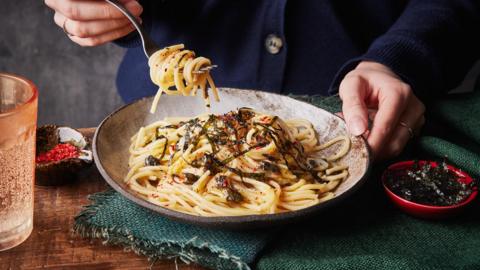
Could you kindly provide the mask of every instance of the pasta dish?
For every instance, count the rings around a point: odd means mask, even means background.
[[[127,186],[150,202],[163,207],[193,215],[206,216],[227,216],[269,214],[302,209],[325,201],[333,197],[335,188],[348,176],[348,167],[341,164],[341,158],[347,154],[350,148],[350,140],[348,136],[339,136],[327,142],[319,143],[316,132],[311,123],[302,119],[284,120],[276,116],[266,114],[247,108],[240,108],[222,115],[204,114],[191,118],[166,118],[141,128],[132,138],[130,149],[129,170],[125,180]]]
[[[161,96],[164,93],[171,95],[196,96],[198,89],[201,89],[207,110],[210,108],[210,101],[208,93],[207,84],[211,87],[215,100],[219,101],[218,93],[209,71],[211,67],[211,62],[208,58],[202,57],[195,57],[195,52],[184,49],[184,44],[177,44],[160,50],[151,55],[148,62],[150,69],[150,75],[152,82],[160,87],[156,94],[153,101],[150,112],[154,114]]]

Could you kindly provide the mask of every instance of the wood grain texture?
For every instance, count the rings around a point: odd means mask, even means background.
[[[87,195],[107,189],[107,185],[100,176],[94,165],[80,174],[76,181],[68,185],[56,187],[35,186],[35,195],[34,229],[29,239],[17,247],[0,253],[0,269],[80,269],[84,270],[93,269],[176,269],[175,260],[163,260],[153,263],[148,261],[146,257],[137,255],[130,251],[126,251],[120,246],[103,245],[101,240],[84,239],[72,233],[73,217],[80,212],[82,207],[89,203]],[[177,269],[189,270],[204,269],[198,266],[182,264],[179,260]],[[94,133],[94,129],[81,129],[81,131],[90,136]]]

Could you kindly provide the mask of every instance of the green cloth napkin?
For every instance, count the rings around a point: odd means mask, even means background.
[[[171,221],[134,204],[113,191],[91,195],[93,203],[77,216],[75,222],[75,231],[86,237],[101,238],[107,243],[121,244],[152,259],[167,258],[178,258],[186,262],[194,262],[213,269],[402,269],[480,269],[480,205],[477,201],[466,213],[453,219],[441,221],[429,221],[417,219],[404,214],[392,206],[384,194],[379,179],[381,171],[389,164],[377,164],[374,168],[370,180],[350,198],[332,209],[302,223],[292,224],[279,229],[240,232],[206,229]],[[415,158],[440,158],[447,156],[449,161],[476,177],[480,177],[480,90],[475,93],[449,96],[444,100],[429,104],[428,121],[436,123],[436,128],[426,128],[424,136],[412,142],[400,159]],[[340,111],[340,102],[338,97],[296,97],[333,112]]]
[[[253,262],[257,255],[264,247],[274,232],[258,231],[252,231],[246,232],[208,229],[171,221],[131,202],[113,190],[90,195],[93,204],[86,207],[75,219],[74,230],[84,236],[103,239],[106,243],[121,244],[140,254],[146,255],[152,259],[165,258],[178,258],[186,262],[194,262],[213,269],[250,269],[248,265]]]

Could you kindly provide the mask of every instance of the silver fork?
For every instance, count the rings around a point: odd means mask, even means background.
[[[140,36],[142,44],[143,49],[146,56],[148,58],[154,53],[161,49],[150,37],[145,30],[132,14],[117,0],[104,0],[109,3],[115,7],[127,17],[136,29]],[[217,65],[210,65],[204,67],[197,71],[194,71],[194,73],[200,74],[211,70],[217,67]]]

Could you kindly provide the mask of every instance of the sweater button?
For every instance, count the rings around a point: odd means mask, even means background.
[[[265,46],[267,51],[271,54],[278,54],[280,51],[283,45],[283,42],[281,38],[274,34],[269,34],[266,39],[265,42]]]

